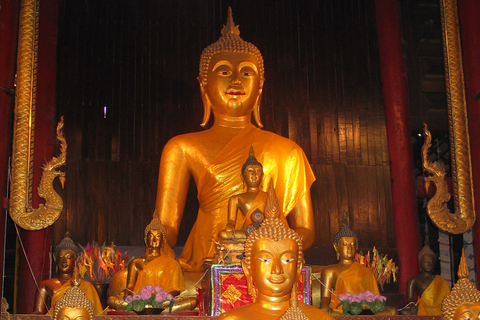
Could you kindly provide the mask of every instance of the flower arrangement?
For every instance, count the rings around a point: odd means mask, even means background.
[[[83,249],[77,259],[77,263],[80,275],[83,278],[87,277],[93,283],[109,283],[111,278],[117,272],[125,268],[128,260],[128,251],[123,257],[121,251],[112,243],[109,247],[104,244],[100,246],[95,242],[91,243],[88,243],[86,247],[79,246]]]
[[[363,292],[358,294],[346,293],[338,295],[338,299],[342,302],[336,307],[342,306],[343,314],[345,315],[349,314],[356,315],[360,314],[364,310],[369,310],[374,314],[385,309],[386,305],[386,297],[377,295],[369,291]]]
[[[131,312],[135,312],[139,313],[144,311],[147,309],[156,309],[160,311],[168,307],[170,313],[175,301],[174,298],[163,289],[159,286],[153,286],[148,284],[142,288],[140,292],[133,295],[129,295],[125,297],[125,301],[127,304],[126,311]]]
[[[376,279],[376,280],[382,291],[385,283],[389,283],[393,277],[393,282],[396,282],[397,280],[396,274],[398,273],[398,268],[392,259],[388,259],[386,254],[384,255],[379,253],[377,249],[374,247],[371,255],[370,251],[365,255],[357,253],[356,256],[356,261],[362,264],[371,269]]]

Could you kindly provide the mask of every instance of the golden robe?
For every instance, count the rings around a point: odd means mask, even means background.
[[[420,298],[418,299],[417,304],[418,310],[417,315],[441,315],[441,305],[445,297],[450,293],[450,289],[446,281],[440,276],[436,275],[434,279],[430,284],[425,290]]]
[[[183,274],[180,266],[178,262],[167,255],[163,254],[146,264],[143,269],[139,270],[133,292],[140,293],[141,289],[148,284],[154,286],[158,285],[166,291],[168,292],[175,291],[183,291],[185,288]]]
[[[250,209],[245,215],[240,211],[242,210],[237,210],[236,222],[235,226],[235,230],[246,229],[246,227],[252,223],[251,216],[251,214],[257,210],[258,209],[263,212],[264,212],[265,205],[267,196],[267,193],[263,192],[259,192],[256,196],[251,205]]]
[[[92,303],[94,307],[94,315],[100,314],[103,310],[98,294],[94,286],[87,281],[83,280],[80,283],[79,288],[84,292],[87,297]],[[56,291],[52,297],[51,302],[51,308],[47,314],[52,315],[54,311],[55,305],[64,295],[68,290],[72,288],[71,282],[67,281]]]
[[[339,313],[343,313],[342,306],[336,307],[341,303],[337,297],[338,295],[349,292],[355,294],[364,292],[368,290],[376,295],[380,294],[375,276],[371,270],[365,266],[355,261],[349,268],[338,275],[334,292],[336,294],[331,296],[330,308]]]
[[[190,233],[179,259],[183,269],[190,271],[202,271],[204,258],[213,258],[215,254],[215,246],[213,240],[217,241],[219,231],[224,230],[226,226],[228,217],[228,201],[231,196],[241,193],[243,189],[243,182],[241,178],[241,169],[247,158],[252,145],[257,159],[262,164],[264,175],[261,188],[264,192],[272,179],[281,210],[285,218],[309,189],[315,178],[308,161],[302,149],[293,141],[273,133],[254,127],[247,127],[237,134],[212,161],[209,165],[204,168],[197,182],[198,198],[200,206],[196,221]]]

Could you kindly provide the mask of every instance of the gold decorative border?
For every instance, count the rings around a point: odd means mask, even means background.
[[[57,170],[65,164],[66,156],[66,144],[63,135],[63,118],[57,129],[57,137],[61,143],[61,154],[58,158],[54,158],[43,166],[43,172],[38,191],[39,196],[46,200],[45,205],[40,205],[38,209],[32,209],[33,162],[36,92],[36,74],[38,43],[38,18],[39,0],[22,0],[20,10],[17,67],[17,81],[14,114],[12,158],[12,177],[10,189],[11,193],[9,213],[13,221],[21,227],[27,230],[38,230],[48,227],[59,217],[63,207],[63,201],[53,188],[53,180],[58,177],[64,182],[64,173]]]
[[[427,205],[427,213],[434,223],[442,230],[450,233],[459,234],[468,231],[473,225],[475,221],[473,186],[471,167],[470,144],[468,130],[468,118],[466,105],[461,46],[458,22],[457,0],[440,0],[442,26],[444,57],[446,88],[448,111],[450,141],[452,181],[454,200],[454,213],[450,213],[444,206],[444,202],[433,203],[441,198],[448,200],[451,196],[439,195],[439,190],[446,189],[437,184],[437,192]],[[428,163],[426,155],[422,155],[424,159],[423,165],[425,171],[434,176],[442,175],[441,171],[436,171],[433,163]],[[425,133],[428,137],[429,133],[425,127]]]

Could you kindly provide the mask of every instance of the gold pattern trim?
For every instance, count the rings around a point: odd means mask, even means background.
[[[440,229],[449,233],[458,234],[466,232],[473,226],[475,219],[472,174],[471,169],[470,146],[468,131],[468,120],[464,87],[464,82],[460,38],[458,25],[457,0],[440,0],[441,10],[446,88],[449,122],[452,181],[454,200],[454,214],[444,207],[444,201],[450,200],[450,194],[447,198],[448,189],[444,190],[447,182],[439,182],[438,177],[446,175],[440,171],[445,170],[439,165],[428,162],[427,133],[425,144],[422,149],[422,156],[424,171],[431,175],[428,179],[436,185],[437,191],[427,205],[427,213],[431,219]],[[429,130],[425,126],[425,131]]]
[[[53,180],[59,176],[63,186],[65,173],[58,170],[65,164],[67,147],[63,134],[63,117],[57,128],[57,138],[60,142],[60,155],[47,162],[42,168],[43,172],[38,189],[38,195],[46,201],[45,205],[39,205],[39,209],[33,209],[32,205],[33,171],[32,173],[33,161],[35,117],[36,91],[36,74],[38,43],[38,10],[39,2],[35,0],[22,0],[20,9],[17,68],[17,81],[14,114],[12,165],[12,175],[10,203],[10,215],[13,221],[25,230],[39,230],[47,227],[54,223],[60,215],[63,208],[63,201],[53,188]]]
[[[222,297],[227,301],[233,306],[234,306],[235,302],[242,296],[241,292],[236,289],[231,283],[226,290],[222,293]]]

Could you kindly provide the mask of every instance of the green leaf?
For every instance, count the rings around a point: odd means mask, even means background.
[[[134,311],[136,312],[140,312],[144,310],[145,306],[145,301],[143,300],[136,300],[131,303]]]

